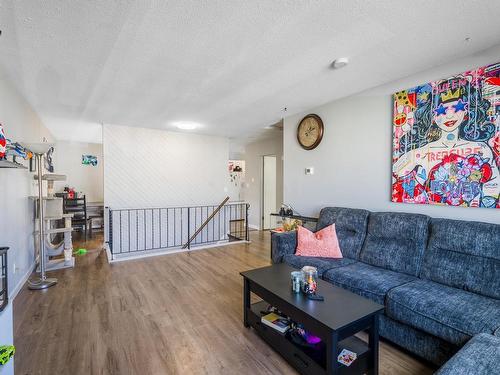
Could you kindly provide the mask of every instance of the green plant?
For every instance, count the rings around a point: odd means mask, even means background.
[[[4,345],[0,346],[0,365],[4,365],[14,356],[15,352],[15,346],[11,345]]]

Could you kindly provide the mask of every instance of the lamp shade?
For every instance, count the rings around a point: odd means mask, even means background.
[[[25,144],[25,147],[31,151],[36,154],[43,154],[47,152],[50,148],[54,146],[54,144],[52,143],[28,143],[30,144]]]

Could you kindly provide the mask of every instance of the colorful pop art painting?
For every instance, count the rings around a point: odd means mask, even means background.
[[[394,94],[393,110],[392,201],[396,202],[471,207],[500,208],[499,196],[500,188],[500,63],[465,72],[447,79],[432,82],[399,92]]]

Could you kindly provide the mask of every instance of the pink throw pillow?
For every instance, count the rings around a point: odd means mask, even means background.
[[[297,247],[295,255],[302,256],[333,258],[343,258],[339,245],[335,229],[335,224],[326,227],[315,233],[314,233],[303,227],[299,226],[297,230]]]

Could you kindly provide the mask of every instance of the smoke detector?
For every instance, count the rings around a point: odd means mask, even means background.
[[[335,69],[339,69],[346,66],[349,62],[349,59],[346,57],[342,57],[334,60],[331,65]]]

